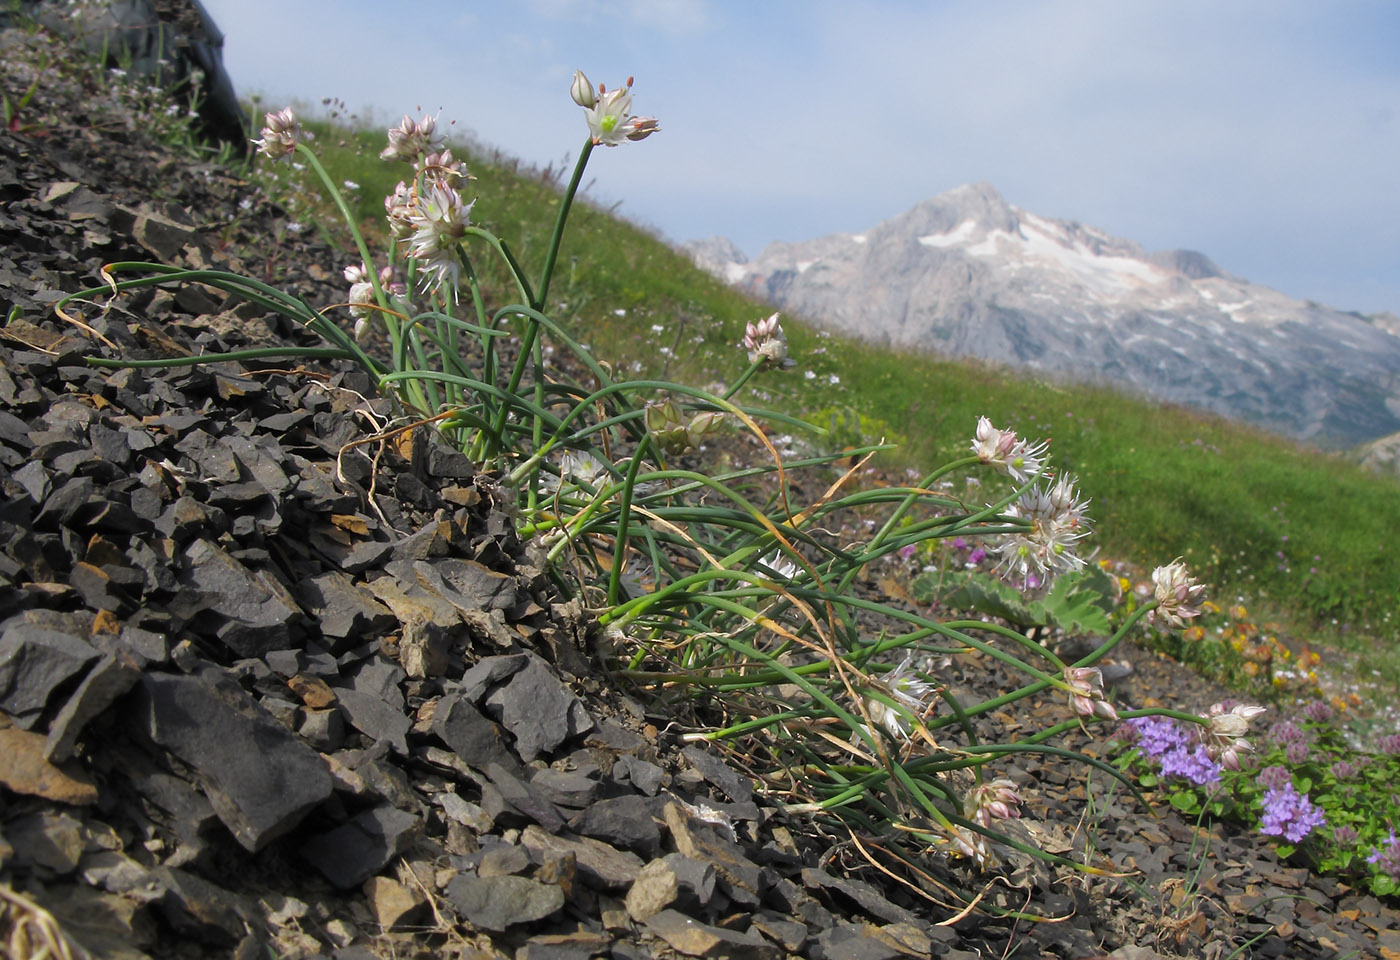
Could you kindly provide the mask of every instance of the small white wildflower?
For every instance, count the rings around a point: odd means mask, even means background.
[[[447,283],[455,289],[460,273],[461,265],[457,255],[457,248],[470,223],[469,214],[474,202],[465,202],[458,192],[439,181],[430,184],[414,205],[409,215],[414,231],[407,241],[410,255],[419,260],[423,271],[425,288],[432,288]]]
[[[1096,667],[1071,667],[1065,667],[1064,677],[1071,690],[1069,697],[1071,706],[1075,713],[1082,717],[1097,716],[1107,719],[1118,720],[1116,709],[1107,700],[1104,692],[1102,672]]]
[[[1211,706],[1203,717],[1209,723],[1201,737],[1205,743],[1207,755],[1214,760],[1218,760],[1227,770],[1240,770],[1240,753],[1253,751],[1253,746],[1245,736],[1248,731],[1250,720],[1266,711],[1263,706],[1240,704],[1227,711],[1220,702]]]
[[[742,344],[747,353],[750,363],[761,363],[765,366],[790,367],[796,364],[788,359],[788,343],[779,321],[779,313],[774,313],[768,317],[755,322],[748,322]]]
[[[265,125],[261,131],[261,139],[252,141],[263,156],[275,161],[290,157],[294,151],[301,132],[293,110],[289,107],[282,110],[265,114]]]
[[[660,129],[656,118],[634,117],[631,113],[631,89],[633,81],[630,76],[624,87],[608,91],[603,85],[599,85],[594,102],[585,107],[585,117],[594,145],[616,146],[625,140],[641,140]],[[575,95],[575,101],[579,102],[581,98]]]
[[[986,416],[979,418],[974,439],[971,446],[974,453],[985,463],[991,464],[1009,475],[1018,483],[1024,483],[1032,476],[1042,472],[1048,447],[1046,441],[1034,444],[1019,439],[1014,431],[996,429]]]
[[[871,674],[871,683],[881,692],[897,703],[915,718],[922,717],[929,708],[928,702],[935,691],[933,685],[920,679],[912,666],[912,656],[907,656],[896,668],[879,677]],[[863,701],[867,713],[874,724],[883,728],[897,739],[909,742],[912,738],[912,724],[900,710],[872,697],[864,697]]]
[[[388,129],[387,134],[388,145],[380,154],[381,159],[414,162],[420,157],[443,149],[443,137],[436,132],[436,118],[432,116],[425,116],[415,123],[409,115],[404,115],[399,125]]]
[[[1152,576],[1157,606],[1146,615],[1149,623],[1161,623],[1170,627],[1181,628],[1185,626],[1185,621],[1201,614],[1201,604],[1204,598],[1205,587],[1192,577],[1183,561],[1179,558],[1170,564],[1154,569]]]
[[[773,553],[763,558],[759,562],[760,566],[764,568],[764,572],[770,573],[773,579],[790,582],[796,578],[801,571],[795,563],[780,551],[775,550]]]
[[[1014,782],[1005,778],[998,778],[989,782],[980,784],[969,791],[964,800],[964,815],[985,828],[990,828],[992,819],[1020,818],[1019,805],[1025,801],[1016,791]]]
[[[1085,510],[1088,501],[1081,501],[1074,488],[1075,478],[1064,474],[1047,490],[1037,484],[1023,493],[1007,511],[1007,515],[1030,521],[1029,531],[1010,535],[998,548],[1000,565],[1006,572],[1017,571],[1024,577],[1034,572],[1052,575],[1080,569],[1086,563],[1075,551],[1078,542],[1091,532]]]

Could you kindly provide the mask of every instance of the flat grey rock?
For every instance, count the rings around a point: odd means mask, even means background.
[[[270,650],[288,647],[291,625],[304,615],[284,586],[269,574],[250,570],[209,539],[198,539],[186,549],[179,580],[182,585],[211,597],[209,609],[224,620],[218,629],[218,637],[240,657],[258,657]]]
[[[540,921],[550,916],[564,906],[565,898],[560,887],[517,876],[507,876],[485,879],[469,874],[460,874],[447,885],[446,898],[472,924],[487,930],[502,932],[513,926]]]
[[[231,679],[210,669],[199,677],[146,673],[137,686],[136,714],[150,738],[197,772],[214,811],[246,849],[254,852],[297,825],[307,812],[331,795],[333,782],[322,757],[271,716]]]
[[[45,756],[50,762],[60,763],[72,757],[76,742],[86,725],[132,688],[140,677],[140,667],[133,657],[122,652],[106,653],[88,673],[51,724],[45,748]]]
[[[652,858],[659,853],[661,842],[660,830],[652,816],[650,804],[641,797],[634,795],[596,801],[568,822],[571,829],[579,834],[601,840],[618,847],[632,850],[645,857]]]
[[[384,806],[365,811],[335,829],[314,837],[300,848],[300,852],[330,883],[341,889],[349,889],[357,886],[376,873],[397,856],[422,822],[413,814],[388,806]]]
[[[484,771],[493,762],[510,769],[519,765],[508,745],[504,729],[486,717],[466,699],[456,694],[449,694],[439,701],[434,712],[432,732],[460,758],[473,768]]]
[[[588,732],[594,725],[594,721],[578,699],[540,657],[529,655],[526,664],[504,684],[486,695],[484,702],[485,710],[516,737],[515,749],[521,760],[527,763],[556,749],[570,739]]]
[[[99,657],[99,651],[76,636],[23,621],[11,621],[0,633],[0,709],[11,716],[19,726],[28,730],[36,724],[55,692],[65,685],[78,680]]]

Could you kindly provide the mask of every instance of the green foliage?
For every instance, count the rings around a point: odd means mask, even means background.
[[[807,415],[807,421],[825,428],[825,446],[834,453],[879,443],[902,445],[908,441],[885,421],[860,411],[849,405],[844,404],[837,406],[827,406]]]
[[[1109,616],[1114,610],[1115,587],[1111,578],[1096,566],[1088,566],[1080,571],[1056,577],[1042,596],[1024,592],[1002,579],[977,571],[924,572],[911,582],[911,593],[921,604],[936,603],[946,608],[974,611],[1003,619],[1020,628],[1058,628],[1072,635],[1106,636],[1114,632]]]

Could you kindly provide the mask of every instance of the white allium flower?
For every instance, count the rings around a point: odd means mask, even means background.
[[[442,150],[444,142],[443,137],[436,132],[436,118],[432,116],[425,116],[415,123],[409,115],[404,115],[399,126],[388,128],[387,135],[388,146],[380,153],[381,159],[390,160],[396,159],[414,162],[421,156]]]
[[[352,317],[361,318],[367,317],[372,311],[363,305],[373,302],[374,296],[372,283],[365,265],[362,263],[349,265],[343,271],[344,277],[351,285],[347,299],[351,306],[349,311]],[[368,330],[361,330],[361,324],[356,324],[356,338],[361,340]]]
[[[1116,709],[1107,700],[1104,692],[1102,672],[1096,667],[1071,667],[1065,667],[1064,677],[1071,690],[1069,697],[1072,709],[1081,717],[1097,716],[1107,719],[1118,720]]]
[[[440,180],[450,186],[456,186],[458,180],[471,179],[467,171],[465,162],[455,159],[450,148],[440,152],[427,154],[420,163],[416,165],[416,169],[423,174],[426,180]]]
[[[457,256],[457,247],[465,235],[472,203],[464,202],[460,194],[440,181],[429,185],[413,206],[409,216],[415,232],[407,240],[410,255],[419,260],[419,265],[425,276],[425,287],[435,287],[447,282],[455,289],[460,272],[460,262]]]
[[[585,118],[595,145],[615,146],[626,140],[641,140],[660,129],[656,118],[631,116],[632,101],[631,96],[632,77],[624,87],[608,91],[603,85],[599,85],[594,103],[585,107]]]
[[[778,549],[769,555],[760,559],[759,564],[772,574],[774,579],[790,582],[800,574],[800,568]]]
[[[391,231],[396,239],[405,239],[413,233],[412,211],[416,203],[415,189],[404,181],[400,181],[392,193],[385,197],[385,208]]]
[[[300,135],[300,128],[293,111],[288,107],[280,111],[270,112],[265,115],[265,125],[261,131],[261,139],[252,141],[263,156],[275,161],[290,157],[294,150]]]
[[[1181,628],[1185,626],[1185,621],[1201,614],[1201,606],[1206,588],[1192,577],[1183,561],[1179,558],[1168,565],[1156,568],[1152,575],[1157,606],[1146,615],[1149,623],[1161,623],[1170,627]]]
[[[1019,805],[1024,802],[1022,797],[1017,793],[1014,782],[1005,778],[999,778],[988,782],[980,784],[971,789],[964,799],[964,815],[985,828],[990,828],[992,819],[1020,818]]]
[[[1266,711],[1265,706],[1238,704],[1227,712],[1222,703],[1216,703],[1211,706],[1203,717],[1209,723],[1201,737],[1205,744],[1207,755],[1221,763],[1226,769],[1239,770],[1240,766],[1239,753],[1253,751],[1252,743],[1245,737],[1251,720]]]
[[[1011,535],[998,548],[1001,566],[1008,572],[1015,570],[1025,576],[1034,571],[1051,575],[1080,569],[1086,563],[1076,552],[1077,543],[1090,532],[1085,509],[1087,502],[1079,500],[1073,476],[1063,475],[1047,490],[1037,484],[1023,493],[1007,511],[1008,515],[1029,521],[1031,530]]]
[[[776,366],[781,367],[792,366],[796,363],[788,359],[788,343],[779,321],[780,313],[775,313],[766,318],[747,324],[743,344],[747,352],[750,363],[763,362],[765,366]]]
[[[898,667],[878,677],[871,673],[871,684],[904,708],[915,717],[922,717],[928,708],[928,703],[935,691],[934,685],[920,679],[912,666],[912,657],[907,655]],[[874,724],[883,728],[895,738],[908,742],[912,739],[912,724],[898,709],[872,697],[864,697],[863,701],[867,713]]]
[[[973,452],[985,463],[991,464],[1007,474],[1018,483],[1023,483],[1043,471],[1048,443],[1043,441],[1035,445],[1018,438],[1014,431],[995,429],[987,417],[980,417],[971,446]]]

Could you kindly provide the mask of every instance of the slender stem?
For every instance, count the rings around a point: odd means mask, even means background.
[[[567,218],[586,166],[594,146],[591,137],[586,140],[577,160],[573,175],[562,199],[538,287],[538,293],[531,305],[537,309],[543,309],[557,259]]]

